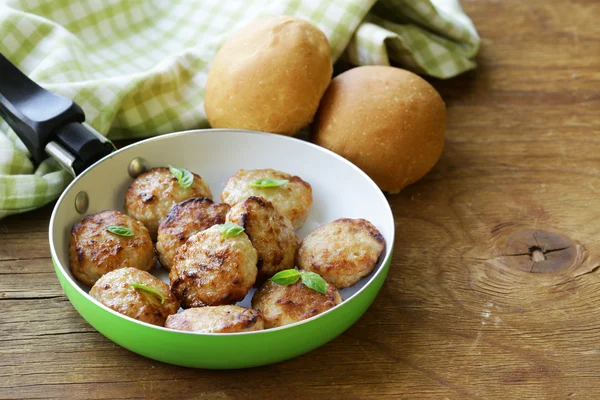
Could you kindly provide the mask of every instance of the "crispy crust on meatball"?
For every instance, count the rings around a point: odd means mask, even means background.
[[[264,323],[262,315],[259,311],[252,309],[234,305],[224,305],[220,306],[210,306],[187,309],[180,313],[169,316],[166,322],[165,327],[178,330],[203,333],[224,333],[247,332],[260,330],[264,329]]]
[[[196,233],[207,229],[216,224],[221,224],[225,222],[226,216],[229,209],[229,205],[222,203],[214,203],[211,199],[205,198],[192,198],[179,203],[172,208],[166,217],[160,224],[158,231],[156,247],[161,265],[167,269],[171,268],[177,249],[183,245],[189,237]]]
[[[382,235],[370,222],[363,219],[354,219],[342,218],[321,226],[312,231],[300,244],[295,262],[299,268],[315,272],[319,274],[326,280],[340,289],[352,286],[372,272],[385,247],[385,241]]]
[[[87,285],[92,286],[103,275],[118,268],[131,267],[146,271],[151,269],[156,262],[151,238],[145,226],[140,222],[127,215],[115,210],[108,210],[89,215],[72,227],[69,251],[70,268],[75,278]],[[120,236],[105,229],[110,225],[126,226],[134,232],[133,236]]]
[[[280,214],[271,202],[260,197],[252,196],[233,206],[227,215],[227,220],[242,226],[258,253],[258,272],[257,283],[262,283],[267,278],[282,270],[293,268],[295,255],[298,244],[298,239],[292,226],[288,219]]]
[[[149,273],[135,268],[123,268],[109,272],[101,277],[91,289],[90,296],[106,306],[122,314],[141,321],[160,326],[164,326],[166,320],[169,315],[176,313],[180,306],[177,300],[170,290],[168,285]],[[160,296],[135,287],[130,284],[141,284],[160,292],[164,297],[164,304],[161,304]]]
[[[253,170],[245,170],[241,169],[233,176],[229,178],[221,195],[221,199],[232,206],[242,201],[251,196],[258,196],[266,199],[272,202],[281,213],[290,220],[295,230],[299,229],[302,226],[308,215],[312,204],[312,189],[310,185],[297,176],[293,176],[289,174],[271,169]],[[287,184],[276,187],[266,188],[251,187],[247,184],[259,179],[268,179],[289,180]]]
[[[255,293],[252,299],[252,307],[262,312],[264,320],[265,328],[273,328],[290,324],[310,318],[334,307],[343,301],[337,289],[332,285],[327,282],[327,289],[325,295],[307,287],[299,281],[294,284],[286,286],[279,285],[269,280]]]
[[[176,204],[187,199],[197,197],[203,197],[212,199],[212,195],[208,185],[199,175],[194,174],[194,180],[191,186],[187,188],[181,187],[176,179],[167,167],[151,168],[150,170],[136,177],[127,190],[125,198],[125,209],[126,213],[145,224],[149,231],[153,239],[155,239],[160,222],[165,218],[172,207]]]
[[[255,282],[257,274],[257,253],[247,236],[244,232],[229,238],[224,238],[216,225],[192,236],[188,240],[177,252],[169,275],[172,290],[180,302],[183,308],[198,307],[209,305],[221,305],[232,304],[243,299]]]

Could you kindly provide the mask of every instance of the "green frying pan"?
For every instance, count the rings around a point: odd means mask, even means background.
[[[47,92],[29,80],[0,55],[0,114],[20,136],[38,162],[50,154],[77,177],[68,187],[58,201],[52,215],[49,230],[50,245],[55,271],[67,297],[85,320],[101,333],[116,343],[132,351],[153,359],[183,366],[220,369],[251,367],[282,361],[310,351],[335,338],[355,322],[367,309],[382,286],[390,264],[395,230],[393,216],[386,199],[374,182],[358,168],[343,158],[325,149],[297,139],[270,134],[235,130],[196,130],[170,134],[146,140],[113,152],[110,143],[85,123],[82,110],[71,101]],[[304,226],[297,232],[300,239],[321,224],[343,217],[368,219],[379,229],[386,241],[386,249],[373,273],[354,286],[340,291],[345,302],[328,311],[304,321],[283,327],[256,332],[225,334],[205,334],[176,331],[147,324],[122,315],[102,305],[88,295],[89,288],[74,279],[69,268],[68,253],[71,226],[89,214],[108,209],[123,210],[125,190],[140,169],[169,165],[176,165],[198,173],[208,182],[216,200],[227,179],[239,169],[272,168],[300,176],[313,186],[313,208]],[[159,267],[154,274],[167,281],[167,272]],[[251,292],[240,305],[250,306]]]

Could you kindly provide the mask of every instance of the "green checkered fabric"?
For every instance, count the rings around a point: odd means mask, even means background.
[[[399,65],[417,72],[440,78],[449,78],[475,67],[473,59],[479,47],[479,38],[472,23],[462,11],[457,0],[187,0],[89,0],[81,1],[59,0],[5,0],[0,3],[0,52],[46,89],[75,100],[85,111],[88,123],[111,139],[140,138],[171,132],[208,126],[203,105],[204,89],[210,64],[218,48],[230,34],[258,16],[286,14],[307,19],[320,28],[329,39],[333,60],[342,58],[353,64]],[[0,121],[0,217],[37,208],[57,198],[71,179],[52,159],[35,166],[24,146],[4,121]]]

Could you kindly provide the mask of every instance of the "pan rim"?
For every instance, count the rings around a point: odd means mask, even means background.
[[[75,184],[85,177],[87,173],[116,155],[133,147],[138,147],[147,142],[165,140],[175,137],[185,135],[202,134],[208,132],[232,132],[259,135],[266,135],[278,138],[280,140],[298,142],[325,153],[348,165],[367,180],[382,201],[387,205],[385,211],[395,228],[393,213],[388,201],[384,194],[374,181],[363,171],[353,163],[339,155],[327,149],[307,141],[292,137],[263,132],[237,129],[208,129],[193,129],[166,134],[144,139],[126,146],[112,153],[97,161],[78,176],[66,187],[54,206],[49,225],[49,240],[51,255],[54,263],[60,270],[66,281],[77,291],[95,305],[119,317],[144,327],[158,330],[170,334],[180,334],[204,337],[215,337],[219,338],[245,336],[273,333],[279,331],[296,327],[309,323],[333,312],[339,311],[347,304],[361,295],[384,271],[387,264],[391,262],[395,238],[395,229],[391,230],[391,240],[386,240],[385,253],[377,270],[358,291],[338,305],[322,313],[307,319],[283,326],[250,332],[212,333],[182,331],[159,326],[140,321],[122,314],[106,306],[93,298],[80,287],[69,274],[57,255],[53,233],[56,222],[56,215],[64,200]]]

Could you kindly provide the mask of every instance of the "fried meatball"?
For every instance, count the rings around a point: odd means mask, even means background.
[[[109,272],[101,277],[91,289],[90,296],[106,306],[122,314],[140,321],[146,322],[154,325],[163,326],[168,316],[176,313],[180,306],[176,298],[170,290],[168,285],[149,273],[135,268],[123,268]],[[132,286],[132,284],[139,284],[158,292],[164,296],[163,304],[160,296],[148,290]]]
[[[282,270],[293,268],[295,255],[298,244],[298,239],[292,226],[288,219],[281,215],[271,202],[260,197],[252,196],[233,206],[227,215],[227,220],[242,226],[256,250],[258,255],[258,272],[257,283],[262,283],[267,278]]]
[[[385,241],[382,235],[370,222],[363,219],[352,219],[342,218],[318,227],[305,237],[300,244],[296,258],[298,268],[318,273],[326,280],[334,285],[339,289],[345,288],[353,285],[371,273],[384,249]]]
[[[252,309],[234,305],[223,305],[219,306],[210,306],[187,309],[180,313],[169,316],[165,325],[165,327],[177,330],[205,333],[223,333],[246,332],[255,331],[264,329],[264,323],[262,315],[259,311]]]
[[[208,185],[199,175],[193,173],[194,179],[192,184],[187,188],[182,187],[171,173],[169,168],[163,167],[158,168],[154,168],[137,176],[130,185],[126,193],[125,202],[125,210],[127,214],[135,218],[145,224],[149,231],[153,239],[155,239],[160,222],[165,218],[172,207],[176,204],[187,199],[197,197],[203,197],[212,199],[212,195]]]
[[[170,269],[177,249],[186,242],[189,237],[216,224],[221,224],[225,222],[226,215],[229,209],[229,205],[215,203],[211,200],[207,198],[192,198],[179,203],[172,208],[167,216],[161,223],[158,230],[156,249],[159,255],[159,261],[163,267]]]
[[[243,201],[251,196],[260,196],[272,202],[279,211],[291,221],[293,227],[297,230],[302,226],[308,215],[312,204],[312,189],[310,185],[297,176],[293,176],[289,174],[271,169],[253,170],[242,170],[238,171],[235,175],[229,178],[221,195],[221,199],[232,206]],[[249,184],[260,179],[267,179],[288,180],[289,182],[280,186],[263,188],[250,186]]]
[[[183,308],[198,307],[209,305],[217,305],[232,304],[243,299],[255,282],[257,274],[257,253],[246,234],[242,232],[236,236],[227,238],[223,237],[217,226],[213,226],[190,237],[186,243],[178,249],[169,276],[172,290],[180,302]]]
[[[140,222],[127,215],[115,210],[107,210],[86,217],[72,227],[69,253],[70,267],[74,277],[88,286],[92,286],[102,275],[119,268],[131,267],[146,271],[151,269],[156,262],[152,241],[146,227]],[[122,236],[108,231],[107,227],[113,225],[127,227],[133,232],[133,236]]]
[[[343,301],[337,289],[331,284],[327,283],[326,295],[307,287],[299,281],[294,284],[286,286],[279,285],[269,280],[255,293],[252,299],[252,307],[260,311],[263,315],[265,328],[272,328],[290,324],[310,318],[334,307]]]

